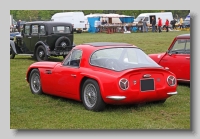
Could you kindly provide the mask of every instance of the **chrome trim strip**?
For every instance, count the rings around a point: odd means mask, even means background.
[[[166,93],[169,95],[177,95],[178,94],[177,90],[176,92],[172,92]]]
[[[105,97],[113,100],[122,100],[126,98],[125,96],[109,96]]]
[[[183,81],[190,82],[190,80],[181,79],[177,79],[177,81]]]

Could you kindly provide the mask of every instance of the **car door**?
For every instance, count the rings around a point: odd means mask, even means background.
[[[33,52],[35,48],[35,44],[38,42],[39,34],[39,25],[37,24],[32,24],[31,27],[31,34],[30,38],[31,36],[30,50]]]
[[[24,27],[23,38],[23,43],[24,47],[28,49],[30,52],[31,35],[30,34],[30,24],[26,24]]]
[[[169,68],[170,71],[174,73],[179,80],[190,80],[190,40],[188,39],[177,39],[174,44],[165,56],[163,57],[159,63],[160,65],[164,67]]]
[[[43,41],[44,42],[47,38],[47,34],[46,36],[47,31],[46,33],[47,27],[45,25],[41,24],[39,26],[39,32],[38,41]]]
[[[66,94],[68,97],[71,93],[71,95],[76,95],[79,91],[79,87],[81,78],[80,71],[80,62],[82,54],[82,52],[83,51],[75,49],[77,50],[73,50],[67,57],[63,63],[63,65],[58,69],[60,70],[56,71],[56,77],[57,81],[56,82],[57,86],[56,88],[57,92],[60,92]]]

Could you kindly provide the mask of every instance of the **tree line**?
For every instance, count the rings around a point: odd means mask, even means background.
[[[123,15],[132,16],[135,18],[141,13],[146,13],[163,12],[172,12],[174,18],[178,18],[182,17],[185,18],[188,14],[191,11],[189,10],[11,10],[10,13],[16,21],[20,19],[20,20],[25,21],[38,21],[40,20],[45,21],[49,21],[54,14],[60,12],[67,12],[82,11],[84,14],[85,15],[97,13],[102,13],[106,14],[111,13],[119,14]]]

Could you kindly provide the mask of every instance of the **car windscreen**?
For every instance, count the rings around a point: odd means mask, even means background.
[[[90,60],[90,64],[94,66],[97,66],[114,70],[119,71],[135,68],[152,67],[162,67],[155,62],[146,54],[140,49],[138,48],[123,47],[119,48],[111,48],[101,49],[96,51],[91,55]]]

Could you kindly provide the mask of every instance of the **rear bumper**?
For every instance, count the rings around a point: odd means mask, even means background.
[[[125,96],[106,96],[107,99],[114,100],[115,101],[126,100],[127,97]],[[177,95],[179,93],[176,91],[174,92],[168,92],[167,94],[168,96]],[[167,98],[167,97],[166,96],[166,98]]]
[[[176,92],[172,92],[166,93],[169,95],[177,95],[178,94],[177,90]]]

